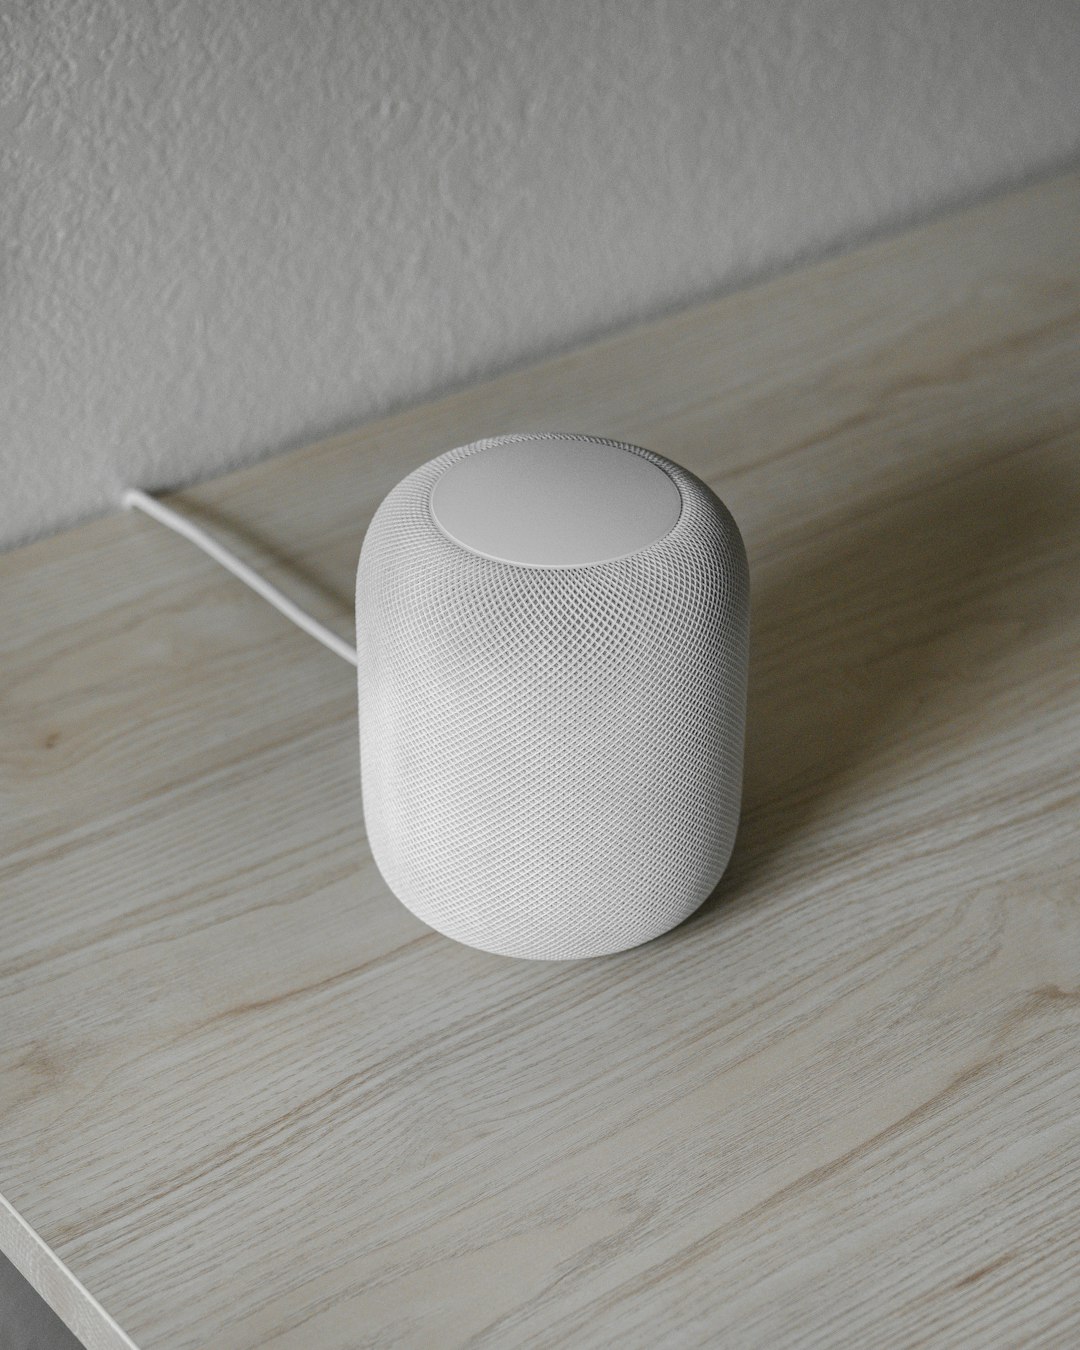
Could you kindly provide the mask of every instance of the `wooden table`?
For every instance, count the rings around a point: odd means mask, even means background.
[[[742,832],[728,876],[697,917],[646,948],[588,963],[522,963],[469,950],[430,932],[392,898],[370,861],[361,817],[352,672],[190,547],[143,517],[114,515],[2,558],[3,838],[0,965],[0,1246],[90,1347],[602,1346],[1077,1345],[1080,1323],[1080,176],[1055,180],[181,494],[182,504],[343,633],[349,632],[354,564],[370,513],[395,480],[435,453],[487,433],[560,428],[630,438],[682,461],[713,483],[741,523],[752,561],[754,616],[748,775]]]

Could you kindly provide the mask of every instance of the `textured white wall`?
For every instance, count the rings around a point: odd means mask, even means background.
[[[315,0],[10,0],[0,11],[2,297],[0,543],[14,543],[109,507],[124,482],[153,487],[191,480],[345,427],[371,415],[676,305],[1070,160],[1080,149],[1080,9],[1075,0],[671,0]]]

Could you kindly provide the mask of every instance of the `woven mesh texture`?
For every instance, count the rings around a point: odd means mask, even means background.
[[[702,482],[670,461],[643,449],[589,436],[564,439],[620,447],[660,465],[680,487],[684,509],[667,537],[615,562],[568,568],[525,567],[487,559],[452,543],[431,521],[431,487],[453,462],[497,444],[538,438],[515,436],[477,442],[436,457],[403,480],[380,505],[365,539],[357,575],[357,628],[363,801],[372,854],[390,888],[415,915],[445,934],[480,949],[521,957],[559,959],[593,956],[629,948],[666,931],[693,912],[714,887],[728,861],[737,825],[741,789],[749,596],[746,556],[729,511]]]

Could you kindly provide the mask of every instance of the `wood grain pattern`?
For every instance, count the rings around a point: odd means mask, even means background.
[[[483,434],[561,428],[633,439],[684,462],[715,485],[743,526],[755,593],[745,820],[731,870],[713,899],[686,925],[638,951],[586,963],[519,963],[468,950],[431,933],[389,896],[368,856],[360,813],[352,673],[181,541],[141,518],[108,518],[1,558],[4,802],[0,921],[0,1244],[93,1350],[346,1346],[1069,1345],[1080,1339],[1080,661],[1080,177],[1070,175],[182,494],[181,499],[341,632],[349,632],[354,564],[367,520],[389,486],[430,455]]]

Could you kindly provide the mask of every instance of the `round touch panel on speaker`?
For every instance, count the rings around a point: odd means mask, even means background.
[[[679,488],[666,471],[655,463],[620,446],[569,436],[545,436],[489,446],[452,463],[435,483],[431,496],[431,512],[436,524],[451,540],[472,552],[497,561],[536,567],[581,567],[614,561],[646,548],[665,537],[678,522],[683,505]]]

